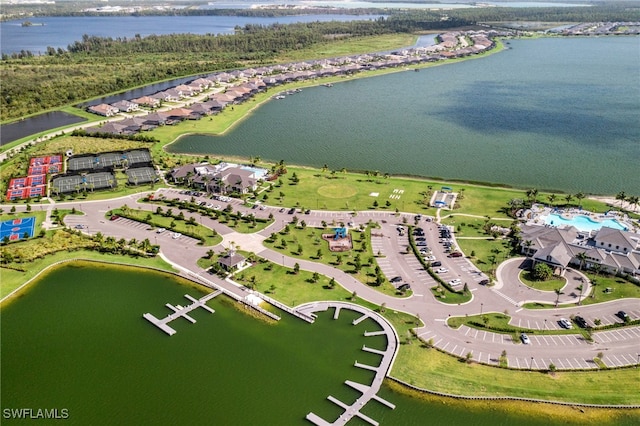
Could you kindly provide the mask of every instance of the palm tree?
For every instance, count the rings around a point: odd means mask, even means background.
[[[555,292],[557,296],[555,304],[556,308],[558,306],[559,300],[560,295],[564,293],[561,290],[561,288],[557,288],[559,289],[555,289],[554,292]]]
[[[580,206],[581,208],[581,200],[585,198],[585,194],[582,192],[578,192],[575,196],[578,201],[579,208]]]
[[[548,199],[551,205],[553,205],[554,201],[556,200],[557,196],[557,195],[553,193],[548,196]]]
[[[565,199],[568,205],[572,201],[573,197],[573,195],[571,194],[567,194],[565,197]]]
[[[596,280],[595,278],[591,280],[592,292],[592,293],[591,297],[595,299],[596,295],[596,288],[598,284],[597,278]]]
[[[622,209],[622,206],[624,202],[626,199],[626,195],[624,191],[620,191],[617,195],[616,193],[615,199],[620,201],[620,209]]]
[[[585,263],[588,257],[586,253],[584,251],[577,254],[576,257],[580,262],[579,269],[582,270]]]
[[[580,305],[581,303],[582,296],[584,288],[584,284],[583,286],[582,284],[578,286],[578,288],[580,291],[579,297],[577,305]]]
[[[634,213],[637,209],[638,205],[640,201],[640,198],[637,196],[629,196],[627,199],[628,203],[632,206],[634,206]]]
[[[591,266],[592,271],[596,274],[596,278],[598,275],[600,271],[601,273],[602,267],[602,265],[597,263],[596,263]]]

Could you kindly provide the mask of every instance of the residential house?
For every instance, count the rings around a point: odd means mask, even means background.
[[[120,112],[131,112],[138,111],[140,106],[136,103],[130,101],[124,100],[122,100],[110,105],[113,107],[119,109]]]
[[[111,117],[119,112],[119,109],[107,104],[102,104],[88,107],[88,111],[93,113],[107,117]]]
[[[150,96],[142,96],[142,97],[135,99],[131,101],[139,105],[146,106],[151,108],[155,108],[159,106],[160,104],[160,100],[152,97]]]

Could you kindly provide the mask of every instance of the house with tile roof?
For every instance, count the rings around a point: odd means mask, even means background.
[[[101,115],[106,117],[110,117],[118,113],[119,109],[110,105],[106,104],[101,104],[88,107],[88,111],[95,114]]]

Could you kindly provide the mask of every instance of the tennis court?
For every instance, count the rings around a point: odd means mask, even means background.
[[[132,164],[147,163],[151,162],[151,156],[148,150],[134,150],[125,152],[123,156],[128,160],[129,166],[134,165]]]
[[[96,158],[93,156],[85,156],[81,157],[72,157],[68,159],[68,170],[70,171],[89,170],[94,168],[96,163]]]
[[[128,183],[135,185],[153,182],[157,181],[158,179],[154,169],[151,167],[142,167],[138,168],[131,168],[126,170],[126,174],[128,178]]]
[[[91,190],[109,188],[116,185],[115,177],[110,172],[101,172],[82,175],[60,176],[52,180],[52,188],[55,193],[65,193],[87,189]]]
[[[4,241],[6,237],[11,241],[15,241],[24,238],[26,234],[29,236],[25,238],[33,238],[35,231],[35,226],[36,222],[35,217],[28,217],[24,218],[18,218],[0,222],[0,240]]]
[[[124,156],[122,153],[116,152],[109,152],[105,153],[102,153],[96,156],[96,168],[112,168],[116,166],[121,166]]]

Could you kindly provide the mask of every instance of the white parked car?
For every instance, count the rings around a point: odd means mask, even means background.
[[[449,280],[449,285],[454,286],[461,284],[461,280],[459,279],[454,279],[450,281]]]
[[[564,328],[568,329],[572,329],[573,327],[573,326],[570,321],[569,322],[566,318],[562,318],[559,320],[559,324]]]
[[[530,344],[530,340],[528,336],[524,333],[523,332],[520,336],[520,338],[523,344]]]
[[[436,257],[432,255],[428,256],[423,259],[428,262],[431,262],[436,260]]]
[[[435,272],[440,274],[441,273],[447,273],[448,271],[449,270],[443,267],[436,269]]]
[[[159,228],[155,231],[159,234],[162,233],[167,229],[160,227],[162,228]]]
[[[176,233],[173,233],[172,237],[173,239],[177,239],[181,237],[182,235],[182,234],[178,232],[174,232]]]

